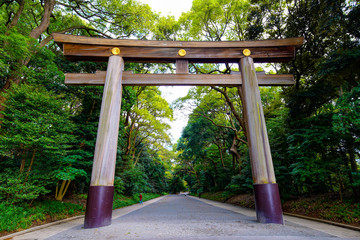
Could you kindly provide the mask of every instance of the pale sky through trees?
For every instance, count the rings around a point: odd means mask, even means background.
[[[166,16],[170,15],[174,15],[177,20],[182,13],[182,12],[186,12],[190,10],[192,5],[192,0],[140,0],[140,1],[149,5],[154,12],[160,12],[162,16]],[[184,111],[174,110],[174,116],[175,120],[170,124],[171,128],[170,132],[172,136],[172,142],[175,143],[181,136],[182,129],[186,126],[188,120],[188,116],[191,112],[191,110],[186,112]],[[182,97],[186,95],[190,87],[177,86],[175,87],[169,87],[161,86],[160,89],[164,98],[171,104],[176,98]]]
[[[162,16],[166,16],[171,15],[175,16],[177,20],[182,13],[182,12],[186,12],[190,10],[192,5],[192,0],[140,0],[140,1],[149,5],[152,9],[154,11],[159,13],[160,12]]]

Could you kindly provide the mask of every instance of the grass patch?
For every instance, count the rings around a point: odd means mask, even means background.
[[[41,200],[43,201],[38,201],[31,205],[24,203],[20,205],[13,205],[4,203],[0,203],[0,233],[7,232],[18,231],[29,228],[34,225],[38,225],[49,222],[53,221],[67,218],[72,216],[77,215],[83,214],[85,209],[84,206],[67,202],[61,202],[53,200]]]
[[[288,200],[282,204],[283,211],[285,212],[327,220],[347,224],[360,227],[360,203],[350,199],[346,199],[340,202],[337,197],[330,194],[324,194],[311,197],[299,197],[298,199]],[[216,192],[202,193],[200,197],[221,202],[225,202],[249,208],[254,208],[255,206],[253,198],[250,194],[236,195],[229,198],[228,192]],[[191,195],[198,196],[197,194]]]
[[[357,226],[360,226],[360,203],[349,200],[340,201],[337,199],[329,195],[321,195],[318,196],[287,201],[283,204],[283,208],[284,212],[287,212],[302,215],[323,219],[331,221],[349,224]]]
[[[135,195],[131,197],[118,194],[115,194],[114,199],[113,205],[113,209],[121,208],[124,207],[139,203],[139,196]],[[143,196],[143,202],[156,198],[161,196],[161,194],[149,193],[144,193]]]
[[[221,191],[219,191],[221,192],[213,192],[203,193],[201,194],[201,198],[209,199],[212,200],[221,202],[225,202],[229,197],[227,194],[223,194],[227,192]]]

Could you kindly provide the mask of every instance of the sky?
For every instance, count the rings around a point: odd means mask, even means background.
[[[177,20],[182,13],[191,10],[192,0],[140,0],[140,1],[149,5],[154,12],[160,12],[162,16],[174,15]],[[172,143],[176,143],[181,136],[182,129],[187,125],[189,111],[180,111],[174,110],[174,121],[170,123],[171,127],[170,133],[172,137]],[[162,97],[163,97],[171,104],[175,100],[180,97],[185,96],[190,88],[191,87],[179,86],[169,87],[161,86],[160,89],[162,93]]]
[[[182,12],[186,12],[190,10],[192,5],[192,0],[138,0],[141,2],[148,4],[152,9],[154,11],[159,13],[160,12],[162,16],[166,16],[171,15],[175,16],[176,19],[178,19]]]
[[[191,110],[180,110],[174,109],[174,121],[170,123],[169,123],[171,127],[170,133],[171,135],[172,143],[176,143],[179,138],[181,137],[182,129],[186,126],[188,119],[188,117],[191,112]],[[186,96],[190,87],[182,86],[176,86],[172,87],[168,86],[162,86],[161,85],[160,90],[162,93],[162,97],[164,97],[170,104],[175,100],[180,97]]]

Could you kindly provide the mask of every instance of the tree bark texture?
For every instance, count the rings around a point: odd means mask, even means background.
[[[44,8],[44,12],[42,20],[39,26],[38,26],[34,29],[33,29],[29,35],[31,37],[35,39],[38,39],[43,32],[49,27],[50,23],[50,18],[56,2],[55,0],[45,0]]]

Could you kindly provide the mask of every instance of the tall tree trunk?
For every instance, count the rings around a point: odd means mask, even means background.
[[[193,164],[189,164],[189,166],[190,166],[192,170],[195,175],[196,179],[199,185],[201,182],[198,175],[196,170],[195,169],[192,165]]]
[[[42,20],[39,26],[32,30],[30,34],[29,35],[31,38],[38,39],[43,32],[47,29],[50,24],[50,18],[56,2],[55,0],[45,0],[44,8],[44,12]]]
[[[25,5],[25,1],[23,0],[16,0],[16,1],[19,5],[19,7],[13,18],[9,24],[8,23],[7,30],[7,34],[9,31],[10,30],[16,26],[18,22],[23,11]]]
[[[143,146],[140,150],[138,154],[134,163],[134,165],[135,167],[137,163],[143,150],[145,146],[144,144]]]
[[[58,185],[58,183],[56,187],[55,199],[59,201],[62,201],[64,196],[65,196],[66,193],[71,182],[71,180],[62,180],[62,183],[59,190]]]
[[[357,172],[359,171],[358,168],[357,163],[355,157],[355,151],[353,147],[350,147],[348,150],[349,154],[349,158],[351,167],[351,171],[353,172]]]
[[[351,157],[351,153],[350,155],[351,150],[348,150],[349,152],[350,157],[348,158],[345,152],[341,151],[342,155],[343,155],[343,159],[344,163],[347,168],[349,167],[349,160],[350,162],[350,169],[347,170],[350,184],[353,191],[354,197],[356,199],[358,199],[359,195],[359,187],[354,186],[355,181],[354,180],[352,173],[353,172],[357,172],[357,168],[356,171],[353,171],[353,167],[354,167],[351,161],[352,155]],[[355,158],[355,155],[353,157]],[[355,159],[354,160],[356,161]],[[355,163],[356,165],[356,162]]]
[[[20,168],[20,173],[24,173],[23,172],[25,168],[26,158],[27,153],[25,147],[24,147],[21,156],[22,154],[22,158]]]
[[[232,155],[232,165],[234,172],[235,170],[235,164],[236,160],[235,159],[235,155]]]
[[[132,163],[134,161],[136,152],[136,147],[134,147],[132,152],[131,161]]]
[[[125,153],[126,156],[128,156],[130,152],[131,148],[131,144],[132,140],[131,142],[132,135],[135,125],[135,118],[131,123],[129,130],[127,141],[127,145]]]
[[[215,173],[215,177],[213,178],[215,186],[217,186],[218,172],[217,165],[213,159],[209,157],[206,156],[206,158],[210,160],[214,167]]]
[[[235,118],[243,130],[246,137],[246,128],[244,120],[241,117],[236,110],[234,105],[229,96],[228,95],[226,88],[223,90],[217,87],[210,87],[223,95],[228,106],[229,106],[232,113]]]
[[[236,142],[237,140],[235,135],[233,138],[232,146],[230,148],[230,153],[234,155],[237,162],[239,162],[240,157],[241,157],[239,153],[238,154],[237,146],[237,142]]]
[[[340,202],[344,201],[343,200],[343,196],[344,188],[343,180],[341,176],[341,175],[340,171],[338,174],[339,182],[339,192]]]
[[[222,167],[224,169],[225,169],[224,158],[223,156],[221,144],[216,144],[218,148],[220,156]]]
[[[27,170],[25,182],[27,182],[28,178],[29,175],[31,170],[32,170],[32,168],[36,154],[37,150],[36,147],[33,151],[31,160],[28,170]]]

